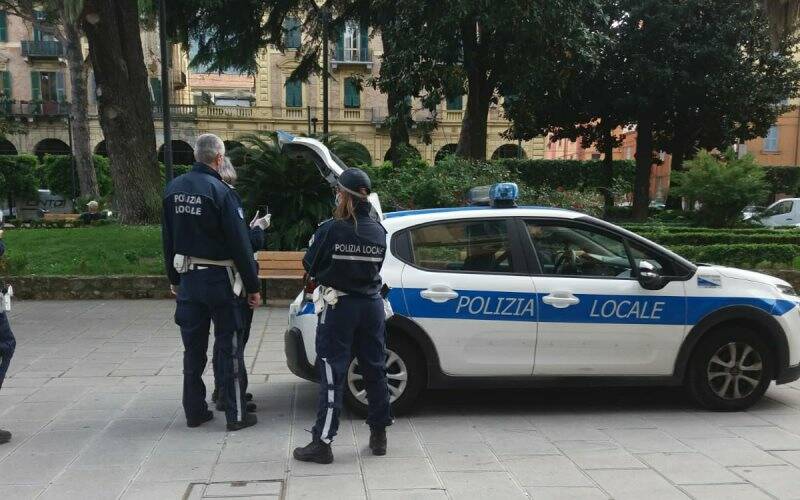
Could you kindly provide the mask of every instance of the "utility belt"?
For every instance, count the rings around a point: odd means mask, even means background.
[[[315,314],[319,314],[326,310],[328,306],[334,309],[340,297],[349,295],[345,292],[340,291],[328,286],[321,285],[314,289],[312,296],[312,301],[314,305]],[[384,308],[385,318],[388,319],[394,315],[391,305],[387,298],[382,297],[382,300]]]
[[[11,299],[13,295],[13,289],[11,285],[3,286],[0,290],[0,300],[2,300],[2,311],[11,311]]]
[[[218,260],[214,260],[197,257],[175,254],[173,261],[173,266],[178,273],[182,274],[192,270],[198,270],[205,269],[209,267],[222,267],[226,269],[233,292],[236,297],[241,296],[244,288],[241,275],[236,268],[234,261],[232,259]]]

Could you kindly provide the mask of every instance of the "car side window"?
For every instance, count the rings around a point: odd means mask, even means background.
[[[784,201],[778,203],[767,210],[764,214],[766,216],[782,215],[783,214],[789,213],[792,211],[793,203],[790,201]]]
[[[553,224],[545,224],[535,221],[527,221],[526,226],[542,269],[543,274],[552,275],[584,277],[609,277],[632,278],[631,262],[622,239],[590,228]]]
[[[443,222],[410,229],[410,238],[414,264],[418,267],[433,271],[504,273],[513,273],[513,265],[510,247],[507,221],[502,219]]]
[[[676,276],[680,273],[678,273],[673,262],[664,256],[655,254],[654,252],[635,241],[629,241],[629,248],[636,267],[643,261],[650,263],[659,274],[663,276]]]

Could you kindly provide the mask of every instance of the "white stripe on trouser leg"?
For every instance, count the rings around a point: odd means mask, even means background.
[[[328,405],[323,430],[320,438],[325,443],[330,444],[331,440],[329,436],[333,413],[334,394],[333,385],[334,384],[333,379],[332,370],[326,358],[321,358],[325,366],[326,380],[328,385],[327,398]]]
[[[233,382],[235,387],[236,404],[237,414],[237,421],[243,421],[241,399],[241,390],[239,382],[239,370],[238,347],[238,338],[237,340],[238,331],[234,331],[232,336],[233,354],[233,370],[234,378]]]

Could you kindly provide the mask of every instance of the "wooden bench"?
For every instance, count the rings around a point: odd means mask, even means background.
[[[66,213],[50,213],[48,212],[43,214],[43,220],[47,222],[70,221],[78,221],[80,218],[80,214]]]
[[[294,279],[301,280],[305,273],[302,262],[305,252],[289,251],[259,251],[256,255],[256,260],[258,264],[259,268],[258,276],[261,281],[261,290],[262,300],[266,304],[267,288],[267,279]]]

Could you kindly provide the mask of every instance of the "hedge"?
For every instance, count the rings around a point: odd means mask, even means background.
[[[606,182],[603,173],[603,165],[601,160],[582,161],[578,160],[544,160],[502,159],[491,162],[503,166],[522,182],[527,185],[534,188],[548,187],[555,188],[561,187],[567,190],[605,186]],[[614,178],[632,185],[635,173],[635,162],[628,160],[614,160],[613,165]]]
[[[641,236],[664,245],[704,245],[727,244],[785,244],[800,245],[800,232],[785,233],[747,234],[741,234],[721,232],[682,232],[674,233],[668,232],[654,233],[638,232]]]
[[[669,226],[645,224],[621,224],[624,228],[637,233],[664,234],[668,233],[672,234],[685,233],[719,233],[742,234],[762,234],[767,235],[788,234],[796,234],[800,235],[800,231],[796,228],[773,228],[763,227],[741,228],[728,228],[724,229],[687,226]]]
[[[45,155],[41,168],[44,174],[44,187],[49,188],[52,193],[61,195],[66,198],[72,198],[74,188],[76,195],[80,190],[77,175],[73,180],[73,171],[72,156],[66,155]],[[99,193],[101,197],[107,196],[113,192],[113,187],[108,158],[98,155],[93,155],[93,161]]]
[[[743,267],[756,267],[763,263],[778,264],[791,264],[800,254],[800,245],[784,244],[717,244],[708,246],[686,245],[669,246],[672,251],[692,261]]]

